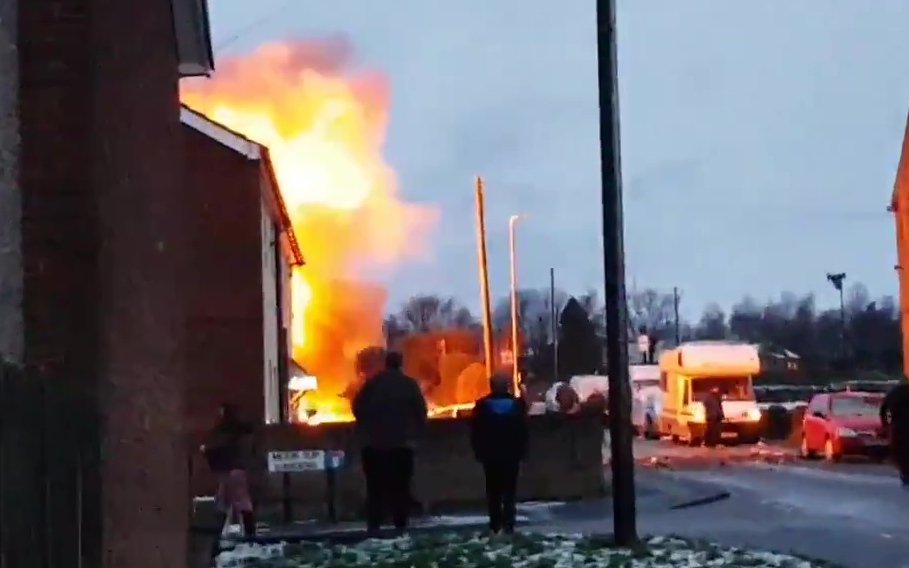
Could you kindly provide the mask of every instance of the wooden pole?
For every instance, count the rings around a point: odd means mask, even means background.
[[[491,307],[488,272],[485,217],[485,205],[484,184],[482,178],[478,176],[475,183],[476,215],[478,257],[484,343],[485,363],[487,376],[492,376],[494,356],[491,323]]]
[[[638,542],[636,523],[636,505],[629,373],[627,313],[623,232],[623,212],[621,174],[615,23],[615,0],[597,0],[598,60],[602,194],[604,274],[607,363],[610,396],[608,397],[613,506],[613,533],[618,546],[631,546]]]

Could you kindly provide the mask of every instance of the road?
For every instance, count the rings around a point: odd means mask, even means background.
[[[639,515],[640,532],[646,533],[676,534],[708,539],[730,545],[759,547],[782,551],[792,551],[858,568],[909,568],[909,491],[901,487],[891,466],[866,463],[829,464],[797,460],[791,450],[780,446],[736,447],[712,450],[674,446],[666,442],[642,442],[635,447],[639,464],[656,466],[650,472],[671,480],[692,481],[729,491],[731,498],[710,505],[675,511],[645,511]],[[572,524],[571,530],[602,530],[603,520],[579,519]]]

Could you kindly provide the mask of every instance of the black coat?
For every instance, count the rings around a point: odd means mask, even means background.
[[[252,426],[248,423],[238,419],[222,419],[211,432],[210,443],[206,445],[205,450],[206,459],[211,469],[216,472],[226,472],[237,469],[245,469],[248,465],[251,441],[253,430]]]
[[[705,411],[705,418],[708,423],[716,423],[724,421],[725,419],[722,403],[722,395],[711,391],[704,399],[703,403]]]
[[[414,447],[427,421],[427,405],[419,385],[416,380],[397,370],[385,370],[366,380],[352,402],[352,409],[356,422],[356,427],[362,446],[373,449],[396,449]]]
[[[476,401],[471,420],[471,443],[474,455],[478,461],[485,462],[501,461],[506,462],[518,462],[526,457],[529,436],[528,429],[527,408],[523,399],[516,398],[507,393],[493,393]]]
[[[881,406],[880,413],[882,424],[891,428],[892,432],[904,435],[909,434],[909,383],[901,383],[889,391],[886,395]]]

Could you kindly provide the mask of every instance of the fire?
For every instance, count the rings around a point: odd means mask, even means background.
[[[352,68],[349,48],[342,40],[296,41],[263,45],[249,55],[221,60],[213,78],[190,82],[181,91],[181,99],[187,105],[247,137],[268,147],[280,188],[307,264],[294,270],[291,282],[293,320],[291,330],[294,358],[319,379],[319,392],[309,394],[298,412],[315,412],[316,420],[349,419],[348,403],[339,395],[354,378],[353,361],[356,353],[365,346],[382,343],[382,316],[387,293],[375,279],[405,260],[425,257],[428,232],[436,223],[437,211],[431,207],[406,203],[399,197],[395,173],[382,154],[388,115],[388,89],[384,76]]]

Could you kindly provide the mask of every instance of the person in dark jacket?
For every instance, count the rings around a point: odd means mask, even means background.
[[[909,382],[903,382],[888,392],[883,401],[880,410],[880,416],[882,424],[889,432],[890,445],[893,461],[897,466],[903,487],[909,488]]]
[[[523,399],[512,396],[509,392],[510,381],[508,377],[496,375],[490,379],[491,394],[476,400],[471,420],[471,445],[476,459],[482,464],[485,476],[487,501],[490,529],[494,532],[513,532],[516,519],[516,489],[521,461],[526,457],[528,441],[527,407]]]
[[[365,381],[352,402],[352,409],[356,422],[356,429],[362,445],[361,456],[363,470],[366,481],[367,527],[372,534],[380,529],[387,509],[391,509],[394,525],[397,530],[406,530],[411,504],[410,484],[413,475],[415,446],[427,419],[427,404],[417,381],[402,372],[403,358],[397,351],[386,354],[386,368]]]
[[[722,403],[722,395],[718,387],[714,387],[708,394],[703,402],[705,413],[705,427],[704,442],[707,447],[715,447],[722,441],[722,424],[725,419]]]
[[[251,425],[241,419],[235,405],[226,402],[219,409],[219,419],[210,436],[210,442],[201,448],[217,480],[216,504],[221,515],[221,527],[227,519],[233,522],[233,516],[239,516],[242,523],[245,536],[254,537],[256,529],[252,502],[249,490],[247,471],[253,429]]]

